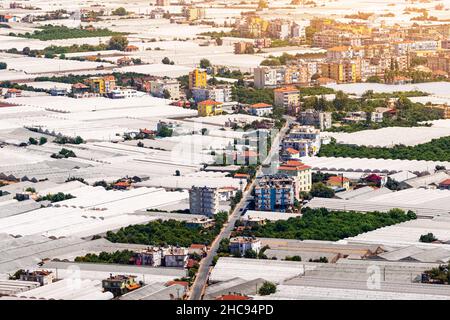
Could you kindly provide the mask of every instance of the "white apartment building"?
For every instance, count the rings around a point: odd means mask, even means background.
[[[150,81],[150,92],[153,96],[163,98],[164,96],[164,92],[167,91],[170,95],[170,99],[176,100],[180,99],[180,85],[178,81],[174,79],[157,79],[159,80]]]
[[[237,255],[244,256],[247,251],[252,250],[256,252],[257,254],[260,252],[261,248],[261,241],[258,239],[253,238],[249,237],[238,237],[230,239],[230,243],[229,245],[230,251],[232,254]]]

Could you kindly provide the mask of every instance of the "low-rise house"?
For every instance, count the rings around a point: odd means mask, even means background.
[[[439,183],[439,189],[448,190],[450,190],[450,179],[447,179]]]
[[[52,272],[44,270],[38,271],[32,271],[32,272],[27,270],[27,271],[22,272],[20,275],[20,279],[21,281],[25,281],[38,282],[42,286],[50,284],[55,280]]]
[[[222,114],[222,103],[212,100],[206,100],[198,103],[198,115],[202,117],[204,117],[218,115]]]
[[[21,97],[22,93],[22,91],[18,89],[13,88],[9,88],[11,89],[8,89],[4,97],[5,99],[10,98],[14,98]]]
[[[235,255],[237,255],[244,256],[246,252],[252,250],[256,252],[258,254],[261,248],[261,240],[250,237],[237,237],[230,239],[230,241],[229,248],[231,253]]]
[[[188,250],[185,248],[170,247],[169,250],[164,253],[164,264],[166,267],[170,267],[183,268],[186,266],[188,258]]]
[[[163,252],[161,248],[154,247],[150,247],[136,254],[134,258],[134,263],[137,265],[143,265],[155,267],[158,267],[162,265],[162,262]]]
[[[329,178],[326,183],[329,187],[336,188],[343,188],[347,191],[350,190],[350,181],[348,178],[341,176],[333,176]]]
[[[102,287],[105,292],[108,291],[112,293],[116,297],[117,297],[140,288],[142,286],[136,282],[136,276],[128,275],[118,275],[114,276],[111,274],[109,278],[102,281]]]
[[[271,114],[273,109],[272,105],[264,103],[257,103],[257,104],[250,105],[248,109],[250,113],[251,114],[255,116],[265,116]]]

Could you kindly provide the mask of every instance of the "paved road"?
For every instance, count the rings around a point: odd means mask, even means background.
[[[236,221],[240,218],[241,212],[246,206],[247,200],[251,199],[251,193],[257,180],[255,178],[253,181],[244,193],[240,202],[236,206],[229,218],[229,222],[225,226],[213,242],[211,248],[206,257],[202,260],[195,280],[190,293],[189,300],[199,300],[202,298],[207,282],[213,259],[217,254],[218,248],[222,239],[229,238],[234,228]],[[279,154],[278,156],[280,142],[284,137],[288,129],[290,124],[294,121],[293,118],[285,117],[287,121],[285,126],[281,129],[279,133],[272,143],[272,147],[267,157],[263,162],[263,166],[259,168],[255,176],[258,177],[271,172],[264,172],[271,169],[265,169],[263,168],[271,163],[271,167],[278,164],[279,158]]]

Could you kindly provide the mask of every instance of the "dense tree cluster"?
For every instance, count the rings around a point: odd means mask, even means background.
[[[434,139],[428,143],[412,146],[397,145],[391,148],[383,147],[373,147],[339,144],[334,139],[330,144],[322,145],[318,156],[325,157],[337,157],[360,158],[398,159],[405,160],[447,161],[450,161],[450,137],[443,137],[438,139]]]
[[[61,192],[59,192],[55,194],[49,194],[45,196],[39,198],[38,201],[49,201],[52,203],[54,203],[70,199],[74,198],[76,197],[70,194],[65,194]]]
[[[330,211],[326,209],[316,209],[304,208],[302,217],[295,218],[291,218],[287,220],[281,220],[274,222],[268,222],[262,226],[256,226],[249,230],[243,230],[243,235],[272,238],[279,238],[305,240],[321,240],[336,241],[344,238],[356,236],[356,235],[383,227],[407,221],[416,218],[414,213],[410,212],[406,214],[403,210],[394,209],[386,213],[376,212],[363,213],[343,211],[342,212]]]
[[[250,87],[238,86],[234,86],[232,89],[233,100],[240,102],[238,103],[248,104],[265,103],[273,105],[274,101],[274,94],[272,89],[258,89]]]
[[[183,247],[187,247],[194,243],[199,244],[205,244],[209,245],[218,233],[226,221],[228,216],[226,212],[220,212],[215,217],[215,225],[213,229],[197,228],[191,228],[186,225],[186,222],[171,220],[164,221],[160,220],[152,221],[144,225],[134,225],[122,228],[116,232],[109,231],[106,238],[111,242],[140,244],[165,246],[166,245],[178,245]]]
[[[41,30],[37,30],[32,33],[17,34],[11,33],[9,34],[12,36],[24,37],[25,38],[42,40],[42,41],[62,39],[80,38],[95,37],[101,37],[112,36],[122,34],[119,32],[114,32],[107,29],[95,29],[87,28],[83,29],[79,28],[71,28],[64,26],[46,25],[38,28]]]
[[[57,153],[53,153],[50,158],[61,159],[73,157],[77,157],[74,151],[67,149],[63,148]]]
[[[116,251],[112,253],[104,252],[99,253],[101,254],[93,254],[89,253],[84,256],[79,256],[75,258],[75,262],[101,263],[124,264],[132,264],[131,260],[135,253],[135,252],[128,250],[123,250],[121,251]]]

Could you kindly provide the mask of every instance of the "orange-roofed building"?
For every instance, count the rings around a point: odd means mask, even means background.
[[[273,108],[272,105],[264,103],[258,103],[250,106],[249,109],[250,114],[251,114],[255,116],[264,116],[269,114],[272,113]]]
[[[326,184],[331,187],[341,188],[345,188],[346,190],[350,190],[350,181],[349,179],[342,176],[332,176],[327,180]]]
[[[114,189],[123,190],[129,189],[131,185],[129,182],[125,181],[119,181],[114,184]]]
[[[124,51],[129,52],[134,52],[139,50],[140,49],[136,46],[132,45],[128,45],[124,50]]]
[[[296,160],[288,160],[280,165],[278,169],[279,173],[287,175],[294,178],[295,182],[295,194],[297,195],[301,192],[309,192],[312,187],[312,169],[310,166],[306,165],[300,161]]]
[[[239,179],[248,179],[246,180],[250,179],[250,175],[248,174],[241,173],[237,173],[232,177]]]
[[[290,108],[294,106],[298,106],[300,103],[300,92],[297,88],[290,86],[289,87],[285,87],[276,89],[274,91],[274,104],[275,106],[280,107]]]
[[[8,89],[5,95],[5,98],[13,98],[20,97],[22,93],[22,91],[18,89],[12,88],[10,89]]]
[[[200,102],[197,104],[198,108],[198,115],[203,117],[210,116],[218,115],[222,114],[222,103],[212,100],[207,100]]]
[[[447,179],[439,183],[439,188],[442,189],[450,190],[450,179]]]

